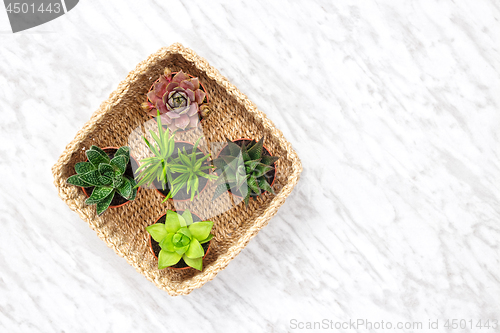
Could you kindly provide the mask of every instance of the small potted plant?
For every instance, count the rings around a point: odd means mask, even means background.
[[[213,161],[215,168],[215,172],[219,177],[215,184],[217,186],[213,197],[213,201],[222,194],[227,191],[238,197],[244,198],[245,205],[248,205],[250,197],[256,198],[266,191],[274,194],[273,187],[275,176],[275,162],[280,158],[272,155],[263,145],[264,137],[257,141],[249,139],[240,139],[233,141],[227,140],[227,144],[220,152],[217,158]]]
[[[130,161],[130,148],[126,146],[118,148],[108,148],[102,149],[93,145],[90,149],[86,151],[87,161],[77,163],[75,166],[76,175],[70,176],[66,183],[82,187],[86,195],[90,197],[84,202],[89,205],[95,204],[97,213],[99,216],[110,207],[117,207],[125,204],[135,199],[137,191]]]
[[[206,255],[209,249],[209,243],[213,236],[210,232],[213,226],[213,221],[203,221],[197,216],[186,209],[182,214],[168,209],[167,213],[162,216],[152,225],[145,228],[150,235],[150,248],[154,255],[158,260],[158,268],[161,269],[168,267],[183,269],[191,267],[201,271],[203,267],[203,259]]]
[[[136,171],[138,174],[138,181],[137,186],[141,186],[145,184],[149,186],[153,184],[160,194],[165,195],[165,200],[172,198],[177,201],[188,200],[193,200],[206,186],[209,180],[217,179],[217,176],[209,174],[209,170],[214,167],[208,162],[211,154],[204,154],[198,147],[201,137],[196,142],[193,146],[190,142],[174,141],[174,134],[170,135],[169,128],[163,130],[161,117],[157,118],[159,136],[152,131],[150,132],[155,144],[151,144],[145,137],[143,137],[148,147],[154,156],[142,159],[140,167]]]
[[[198,78],[186,74],[182,70],[173,74],[169,68],[165,68],[164,73],[152,86],[147,95],[148,101],[142,104],[142,108],[148,112],[151,117],[155,117],[159,111],[163,124],[167,126],[172,132],[189,130],[197,127],[201,119],[207,116],[210,111],[208,104],[208,96],[206,90],[200,82]]]

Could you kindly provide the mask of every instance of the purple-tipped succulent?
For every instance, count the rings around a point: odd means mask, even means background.
[[[205,92],[200,87],[199,78],[191,78],[186,74],[181,71],[173,76],[170,70],[167,68],[164,73],[154,84],[152,89],[147,95],[149,101],[142,104],[143,108],[148,111],[151,116],[157,116],[157,111],[160,112],[162,123],[168,126],[170,130],[174,131],[179,130],[185,130],[197,127],[199,122],[199,112],[205,115],[208,106],[202,105],[205,99]]]

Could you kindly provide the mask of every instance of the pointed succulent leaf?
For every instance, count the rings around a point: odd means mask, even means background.
[[[160,243],[168,234],[167,230],[165,229],[165,225],[161,223],[156,223],[147,227],[146,226],[146,230],[151,236],[155,241]],[[170,239],[172,238],[170,235]]]
[[[106,153],[101,149],[95,146],[91,146],[96,148],[98,150],[91,149],[86,151],[86,155],[88,159],[96,168],[102,163],[108,163],[111,161],[110,160]]]
[[[248,177],[247,184],[248,186],[255,194],[260,195],[261,191],[255,178],[254,177],[250,177],[249,179]]]
[[[159,243],[160,247],[163,249],[168,251],[169,252],[173,252],[175,251],[175,247],[172,240],[174,235],[173,233],[167,233],[167,234]],[[163,225],[163,229],[165,229]]]
[[[130,197],[128,199],[131,201],[133,201],[136,197],[138,190],[135,180],[132,177],[126,176],[123,177],[127,178],[132,186],[132,193]]]
[[[170,233],[174,233],[178,231],[181,226],[180,220],[180,216],[175,212],[170,210],[168,210],[166,216],[165,226],[166,230]]]
[[[185,253],[182,258],[183,258],[184,262],[189,266],[201,271],[202,269],[202,258],[197,258],[195,259],[189,258]]]
[[[213,237],[212,233],[211,235],[210,233],[209,236],[205,239],[201,241],[200,240],[200,244],[203,244],[209,242]]]
[[[186,225],[189,226],[192,224],[193,224],[193,220],[191,212],[187,209],[183,212],[182,216],[185,220],[186,221]]]
[[[159,254],[158,263],[158,268],[161,269],[171,266],[172,266],[178,263],[182,257],[182,256],[175,252],[169,252],[165,250],[162,249]]]
[[[244,202],[247,207],[249,203],[250,195],[251,191],[248,191],[244,198]]]
[[[219,184],[216,188],[213,196],[212,199],[213,200],[217,199],[217,198],[228,190],[228,185],[224,183],[223,184]]]
[[[96,169],[94,165],[92,163],[88,162],[80,162],[75,165],[75,171],[79,174],[87,173]]]
[[[114,176],[114,169],[112,165],[104,163],[101,163],[98,168],[99,173],[104,176],[111,178],[115,177]]]
[[[70,184],[83,187],[89,187],[93,185],[87,182],[81,179],[80,175],[77,174],[69,177],[66,182],[69,184]]]
[[[96,211],[98,215],[99,216],[103,214],[108,208],[109,207],[114,196],[114,192],[116,191],[112,191],[106,198],[96,204]]]
[[[116,152],[114,156],[114,157],[121,156],[125,157],[126,161],[126,165],[129,162],[130,158],[130,148],[127,146],[121,146]]]
[[[246,173],[250,173],[259,165],[260,161],[260,159],[255,159],[257,160],[250,160],[245,162],[245,167]]]
[[[111,193],[115,190],[112,187],[108,186],[96,186],[93,190],[93,191],[89,198],[86,199],[85,203],[88,205],[94,204],[103,200]]]
[[[188,227],[188,228],[191,233],[193,237],[200,241],[206,239],[210,233],[211,230],[213,226],[213,222],[211,221],[201,221],[203,222],[198,222],[194,223]]]
[[[261,163],[268,165],[271,165],[275,163],[279,158],[278,156],[272,156],[264,155],[266,156],[262,156]]]
[[[101,183],[101,185],[110,185],[110,187],[113,183],[113,179],[109,177],[101,175],[99,176],[99,180]]]
[[[230,141],[228,141],[228,145],[231,157],[232,156],[238,156],[241,152],[241,147],[236,144]]]
[[[125,178],[123,177],[115,177],[117,178],[113,178],[113,187],[116,189],[120,187],[123,183]]]
[[[125,199],[129,199],[132,195],[133,191],[133,187],[131,183],[128,178],[122,177],[122,183],[117,189],[121,196],[125,198]]]
[[[110,165],[111,165],[117,168],[121,174],[124,174],[126,170],[127,164],[127,159],[125,156],[121,155],[117,156],[116,156],[110,161]]]
[[[176,248],[175,251],[177,253],[181,255],[183,255],[189,248],[189,243],[188,245],[181,247]]]
[[[193,238],[192,234],[188,228],[189,227],[182,227],[176,232],[179,233],[180,233],[184,235],[190,239]]]
[[[252,145],[251,148],[248,149],[248,154],[249,154],[251,159],[253,160],[260,159],[262,155],[264,137],[262,137],[256,144],[254,140],[249,144],[249,146]]]
[[[190,243],[189,246],[189,247],[185,254],[186,254],[187,257],[192,259],[199,258],[204,256],[204,252],[203,248],[199,242],[196,238],[192,238]]]
[[[100,175],[98,171],[99,170],[95,170],[82,174],[79,175],[80,179],[89,184],[92,186],[96,186],[101,185],[103,184],[101,180],[100,179]]]
[[[275,194],[274,190],[272,188],[269,184],[265,179],[266,178],[258,178],[257,181],[259,186],[262,190],[267,191],[273,194]]]
[[[261,177],[267,173],[268,172],[274,169],[274,167],[260,163],[253,171],[253,176],[257,178]]]
[[[249,153],[248,154],[247,148],[245,144],[242,144],[241,148],[241,152],[243,160],[246,161],[251,160]]]

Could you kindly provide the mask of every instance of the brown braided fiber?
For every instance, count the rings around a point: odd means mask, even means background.
[[[80,215],[105,243],[148,279],[171,295],[186,295],[215,277],[218,272],[224,268],[269,221],[277,212],[298,181],[302,168],[299,158],[283,135],[265,115],[242,93],[204,59],[198,56],[191,50],[177,43],[167,48],[162,48],[136,67],[92,116],[68,146],[52,169],[55,184],[61,197],[69,207]],[[163,71],[166,66],[175,71],[181,70],[199,78],[208,91],[212,113],[203,123],[204,139],[202,149],[206,152],[217,153],[214,143],[225,141],[226,137],[232,140],[240,138],[258,139],[265,135],[264,143],[271,154],[281,157],[276,164],[275,195],[266,193],[246,207],[242,202],[225,211],[216,207],[232,207],[230,198],[228,194],[212,202],[213,186],[209,186],[194,202],[175,203],[175,208],[181,210],[188,208],[202,218],[214,220],[213,237],[210,251],[204,260],[202,273],[192,268],[180,271],[169,269],[158,270],[157,263],[148,246],[148,234],[144,228],[152,224],[169,209],[174,208],[173,202],[160,203],[163,198],[153,189],[140,190],[136,200],[121,207],[109,209],[100,217],[96,216],[95,206],[84,205],[85,195],[80,188],[66,184],[66,179],[75,173],[74,169],[75,163],[86,160],[84,152],[92,145],[101,147],[131,145],[134,157],[148,153],[140,146],[140,136],[133,131],[138,128],[147,129],[153,125],[140,106],[151,85]],[[197,135],[196,130],[182,134],[179,139],[193,142]]]

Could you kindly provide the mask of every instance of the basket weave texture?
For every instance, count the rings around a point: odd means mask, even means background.
[[[136,67],[92,116],[64,151],[52,169],[55,185],[62,200],[84,220],[107,245],[153,283],[173,296],[187,294],[211,280],[225,267],[269,221],[277,212],[298,181],[302,168],[299,158],[283,135],[266,116],[242,93],[205,60],[190,50],[177,43],[167,47],[162,48]],[[206,147],[210,147],[210,142],[224,142],[226,137],[232,140],[243,138],[258,139],[265,135],[264,144],[271,154],[281,157],[276,164],[275,196],[267,192],[256,200],[251,200],[247,208],[242,202],[229,210],[215,213],[209,209],[213,190],[204,191],[194,204],[189,202],[175,203],[175,209],[189,209],[203,218],[209,218],[214,222],[213,237],[210,251],[203,262],[203,272],[192,269],[184,270],[158,269],[156,260],[148,247],[148,234],[145,229],[174,206],[171,201],[161,204],[163,198],[154,190],[141,190],[135,200],[121,207],[108,209],[103,215],[97,217],[95,206],[84,205],[85,196],[81,188],[66,184],[66,179],[75,173],[74,164],[85,160],[85,152],[92,144],[100,147],[129,145],[133,140],[133,132],[148,122],[149,118],[140,106],[152,84],[163,71],[166,66],[175,71],[183,71],[199,78],[208,91],[212,113],[203,122],[203,131]],[[187,132],[182,139],[193,141],[194,132]],[[223,206],[225,198],[221,197],[219,204]]]

